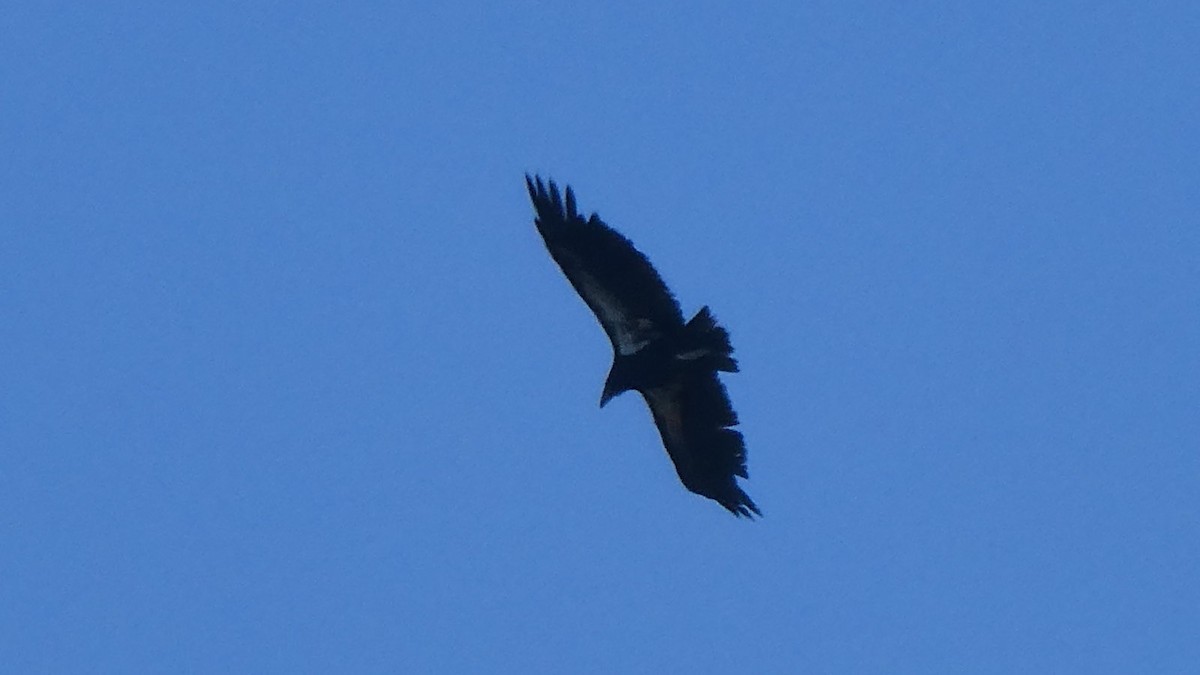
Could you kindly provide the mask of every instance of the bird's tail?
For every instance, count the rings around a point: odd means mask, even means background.
[[[679,357],[695,359],[704,366],[727,372],[738,372],[738,363],[732,356],[733,350],[728,332],[718,324],[706,305],[684,327],[685,345]]]

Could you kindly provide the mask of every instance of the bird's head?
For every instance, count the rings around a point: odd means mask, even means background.
[[[601,409],[613,398],[631,388],[627,382],[625,369],[622,365],[622,361],[618,359],[614,361],[613,365],[606,379],[600,402]]]

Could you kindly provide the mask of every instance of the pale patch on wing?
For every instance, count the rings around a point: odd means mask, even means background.
[[[621,355],[627,356],[638,352],[660,336],[653,323],[649,319],[640,318],[636,320],[636,326],[631,326],[628,322],[624,322],[620,332],[621,338],[618,348]]]
[[[624,305],[601,284],[597,279],[586,272],[580,265],[571,271],[577,276],[581,293],[614,343],[619,354],[627,356],[637,353],[659,335],[652,322],[643,318],[636,319],[626,316]]]
[[[688,361],[695,360],[712,353],[712,351],[707,349],[698,349],[676,354],[675,358],[679,360],[686,360]]]

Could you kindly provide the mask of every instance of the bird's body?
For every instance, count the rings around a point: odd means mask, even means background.
[[[646,400],[666,448],[686,488],[714,500],[739,517],[762,513],[738,485],[735,476],[747,477],[744,442],[740,433],[732,428],[738,421],[716,371],[738,372],[729,337],[705,306],[686,324],[677,302],[648,260],[627,239],[602,222],[596,213],[585,219],[577,213],[573,191],[567,186],[564,201],[552,180],[546,187],[540,178],[525,177],[537,213],[536,224],[550,254],[596,316],[612,343],[614,358],[601,398],[601,406],[623,391],[637,390]]]

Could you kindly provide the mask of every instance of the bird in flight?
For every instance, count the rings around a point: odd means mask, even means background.
[[[663,443],[685,488],[715,501],[736,516],[752,518],[762,512],[738,484],[736,477],[747,478],[745,440],[734,427],[739,422],[717,372],[738,372],[728,332],[718,324],[706,305],[685,324],[680,306],[651,263],[632,243],[593,213],[585,219],[577,210],[575,196],[569,185],[561,195],[555,183],[526,175],[527,188],[536,212],[535,224],[552,258],[599,321],[613,348],[613,360],[600,400],[601,408],[616,395],[632,390],[639,392],[648,404]]]

